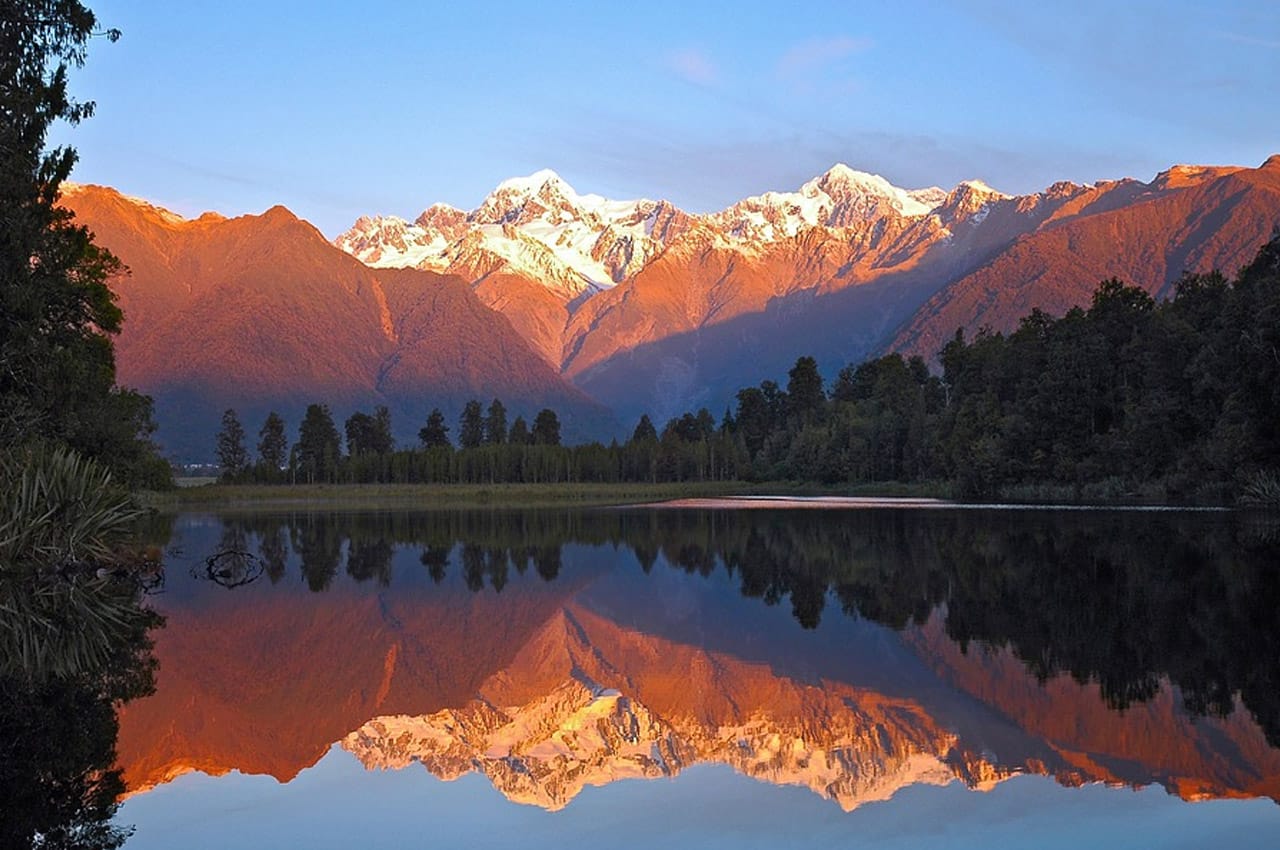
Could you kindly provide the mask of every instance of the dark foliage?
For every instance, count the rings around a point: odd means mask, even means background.
[[[425,425],[419,432],[419,439],[423,449],[444,448],[451,448],[451,442],[448,436],[449,429],[445,422],[444,414],[438,408],[434,408],[429,415]]]
[[[71,212],[57,205],[60,189],[77,159],[71,147],[45,150],[48,129],[58,120],[74,124],[92,115],[93,103],[76,103],[67,92],[69,68],[82,65],[98,26],[94,14],[79,2],[15,2],[0,9],[0,445],[13,446],[35,439],[63,444],[109,465],[118,478],[131,485],[157,487],[171,484],[170,472],[149,441],[154,429],[150,399],[115,387],[115,364],[111,335],[119,332],[123,317],[107,282],[124,270],[116,258],[94,243],[91,232],[75,223]]]
[[[234,480],[245,472],[248,466],[249,455],[244,443],[245,433],[234,409],[227,409],[222,416],[221,427],[216,437],[216,451],[222,478],[226,480]]]

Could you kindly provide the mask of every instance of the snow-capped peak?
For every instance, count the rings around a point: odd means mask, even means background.
[[[949,193],[944,202],[937,206],[934,211],[948,227],[958,222],[967,220],[976,225],[985,220],[991,204],[1000,201],[1008,200],[1011,196],[994,189],[979,180],[967,180],[961,182]]]
[[[820,188],[833,197],[869,194],[891,197],[903,192],[880,175],[855,170],[843,163],[837,163],[825,172],[802,186],[799,192],[807,194]]]
[[[854,182],[866,179],[887,183],[882,177],[854,169],[842,162],[837,162],[819,178],[828,181],[847,181]]]
[[[998,197],[1002,199],[1011,197],[994,189],[984,182],[976,179],[961,181],[955,189],[959,190],[963,188],[973,192],[991,196]]]
[[[541,169],[527,176],[509,178],[500,182],[493,192],[513,191],[527,194],[536,192],[549,182],[559,183],[573,191],[563,179],[553,169]]]
[[[666,203],[647,200],[613,201],[594,194],[579,194],[553,170],[547,169],[503,181],[469,214],[445,204],[435,204],[423,212],[411,226],[398,218],[389,227],[382,219],[362,217],[351,230],[338,237],[336,244],[370,265],[426,268],[478,279],[501,265],[539,281],[570,299],[592,289],[607,288],[637,272],[688,225],[688,216]]]
[[[938,186],[932,186],[922,189],[908,190],[908,195],[932,210],[946,201],[949,193],[944,189]]]
[[[815,227],[844,227],[889,216],[914,217],[926,215],[937,204],[931,203],[933,190],[919,190],[924,196],[897,187],[881,176],[855,170],[838,162],[827,171],[805,183],[795,192],[769,192],[748,198],[721,212],[708,217],[709,221],[737,240],[747,242],[767,242],[792,236],[803,230]]]
[[[824,174],[801,187],[800,194],[811,194],[821,190],[834,199],[856,209],[860,213],[866,212],[872,215],[879,211],[881,199],[902,216],[925,215],[930,208],[915,198],[911,193],[892,184],[880,175],[855,170],[842,163],[837,163]]]
[[[1006,200],[1012,197],[992,188],[980,180],[967,180],[959,183],[948,196],[946,206],[961,206],[975,209],[993,201]]]
[[[695,219],[665,202],[646,200],[613,201],[594,194],[580,194],[551,168],[502,181],[469,213],[441,203],[429,207],[411,224],[396,218],[362,218],[335,243],[371,266],[411,266],[449,272],[478,280],[501,267],[539,281],[570,299],[590,290],[607,288],[636,274],[695,223]],[[838,163],[789,193],[772,191],[747,198],[721,212],[695,218],[728,247],[754,248],[814,228],[848,228],[886,219],[915,219],[934,212],[949,218],[966,217],[992,200],[1006,197],[978,181],[965,182],[949,193],[937,187],[905,191],[879,176]]]
[[[472,222],[481,224],[524,223],[537,218],[560,223],[573,218],[584,218],[597,199],[593,197],[581,198],[571,186],[550,169],[544,169],[525,177],[511,178],[500,183],[467,218]]]
[[[449,239],[440,229],[424,225],[422,216],[416,224],[396,216],[374,216],[360,216],[352,227],[335,240],[337,247],[355,256],[367,265],[378,267],[400,267],[420,265],[426,259],[447,246]]]

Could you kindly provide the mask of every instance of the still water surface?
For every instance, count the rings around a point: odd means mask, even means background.
[[[131,793],[118,818],[137,827],[128,847],[558,847],[585,842],[622,846],[743,847],[1278,847],[1280,835],[1280,522],[1244,514],[916,510],[754,510],[322,513],[180,516],[156,532],[169,546],[166,589],[155,601],[168,623],[156,636],[157,692],[122,709],[118,754]]]

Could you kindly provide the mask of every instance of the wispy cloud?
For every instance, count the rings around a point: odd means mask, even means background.
[[[588,189],[612,197],[663,197],[692,212],[712,212],[748,196],[770,190],[791,191],[839,161],[882,176],[899,186],[914,187],[938,185],[949,188],[962,179],[981,179],[1005,192],[1035,192],[1062,178],[1085,181],[1155,172],[1153,160],[1139,151],[1102,146],[1084,148],[1066,141],[1023,152],[964,136],[881,132],[806,122],[803,117],[779,123],[775,131],[746,136],[700,137],[671,124],[644,121],[606,109],[592,112],[571,134],[554,133],[530,138],[525,149],[535,159],[569,158],[594,178]]]
[[[702,50],[695,48],[685,48],[665,55],[663,65],[686,82],[701,86],[713,86],[719,81],[719,70],[715,62]]]
[[[1216,34],[1219,38],[1241,44],[1266,48],[1271,49],[1280,49],[1280,39],[1268,39],[1231,32],[1220,32]]]
[[[776,65],[777,74],[784,78],[794,78],[818,71],[853,54],[869,49],[873,44],[871,39],[842,35],[833,37],[809,39],[795,44],[782,55]]]

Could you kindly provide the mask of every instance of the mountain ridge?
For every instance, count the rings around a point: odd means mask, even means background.
[[[187,458],[211,457],[214,433],[224,408],[235,408],[252,434],[271,409],[296,424],[309,403],[329,403],[339,423],[348,413],[386,403],[391,409],[397,438],[411,444],[432,406],[456,415],[467,399],[502,397],[512,411],[530,415],[546,405],[557,409],[575,433],[596,431],[608,413],[551,369],[502,315],[487,308],[467,284],[457,278],[419,270],[373,270],[332,246],[317,229],[278,205],[257,216],[182,218],[153,205],[142,205],[109,188],[73,186],[63,200],[130,269],[112,284],[127,321],[116,345],[119,381],[153,395],[165,449]]]
[[[297,374],[343,411],[391,400],[404,436],[425,411],[403,399],[432,393],[432,374],[453,392],[515,400],[522,413],[543,406],[571,408],[570,438],[623,436],[643,412],[660,421],[698,407],[729,408],[737,390],[766,378],[781,380],[798,355],[813,355],[828,378],[846,364],[893,350],[932,359],[957,330],[1009,330],[1035,307],[1057,314],[1088,301],[1099,281],[1115,276],[1162,296],[1184,271],[1233,270],[1251,259],[1280,219],[1280,155],[1258,167],[1174,165],[1146,182],[1130,178],[1083,184],[1061,181],[1030,195],[1007,195],[973,179],[950,189],[901,190],[879,177],[838,165],[791,192],[765,192],[712,214],[692,215],[665,201],[616,201],[576,191],[550,170],[505,181],[470,213],[435,203],[416,220],[366,216],[333,243],[282,207],[230,220],[211,213],[189,220],[140,199],[93,200],[113,190],[69,187],[64,200],[135,273],[116,284],[128,316],[119,344],[123,381],[155,395],[164,426],[194,400],[217,396],[238,408],[218,365],[228,363],[239,396],[273,394],[299,406]],[[430,320],[448,329],[452,354],[420,348],[400,374],[418,378],[393,383],[402,396],[388,397],[375,379],[392,360],[406,299],[387,299],[385,281],[407,264],[422,286],[451,290]],[[275,347],[262,344],[264,317],[272,327],[297,328]],[[211,436],[211,409],[199,414],[201,432]],[[200,436],[181,447],[189,454],[209,439]],[[441,399],[450,414],[461,404],[451,395]],[[483,352],[486,341],[503,354],[497,360]],[[266,408],[248,399],[255,417]],[[187,393],[174,404],[174,386]]]

